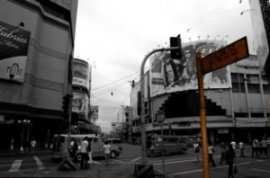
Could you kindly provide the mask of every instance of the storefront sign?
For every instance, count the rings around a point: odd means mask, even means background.
[[[19,82],[23,82],[24,80],[25,71],[27,58],[27,54],[29,43],[30,36],[30,32],[29,32],[18,27],[14,26],[1,22],[0,23],[0,78]]]

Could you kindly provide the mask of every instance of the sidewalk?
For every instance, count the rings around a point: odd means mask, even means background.
[[[1,158],[6,157],[17,157],[33,154],[43,155],[44,154],[51,154],[52,151],[49,149],[42,148],[38,148],[35,150],[30,152],[28,151],[24,151],[22,152],[18,150],[12,150],[14,151],[8,150],[0,150],[0,158],[3,157]]]

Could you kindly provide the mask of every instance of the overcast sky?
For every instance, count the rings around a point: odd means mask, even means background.
[[[247,11],[243,15],[239,15],[241,11],[249,9],[249,0],[244,0],[240,5],[239,0],[79,0],[75,41],[75,57],[88,60],[93,64],[92,79],[91,105],[99,105],[99,118],[97,122],[101,127],[103,131],[108,132],[111,127],[111,122],[117,121],[119,110],[121,105],[129,105],[129,97],[131,89],[129,81],[134,80],[138,80],[139,76],[140,65],[146,53],[161,45],[161,46],[168,45],[170,36],[176,36],[181,33],[182,42],[188,42],[191,37],[192,41],[200,39],[206,39],[209,34],[209,39],[222,39],[226,40],[230,43],[244,36],[248,36],[248,40],[250,52],[253,53],[253,42],[250,15],[251,11]]]

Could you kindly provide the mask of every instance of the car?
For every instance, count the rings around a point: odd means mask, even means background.
[[[162,150],[164,155],[171,154],[176,154],[183,153],[188,149],[188,145],[185,139],[175,136],[162,136],[164,137],[157,138],[152,141],[151,146],[152,147],[148,148],[147,153],[148,156],[161,156],[162,154]]]

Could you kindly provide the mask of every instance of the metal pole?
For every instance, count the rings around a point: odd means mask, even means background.
[[[249,95],[247,81],[247,77],[245,73],[243,74],[244,80],[245,92],[247,105],[248,115],[249,119],[251,119],[251,113],[250,106]]]
[[[161,130],[162,144],[161,142],[162,146],[161,144],[162,148],[162,169],[164,177],[166,177],[165,174],[166,176],[165,165],[164,150],[164,138],[163,127],[163,123],[161,123]]]
[[[155,49],[148,53],[144,58],[141,64],[140,75],[140,81],[141,87],[140,85],[141,93],[141,161],[142,165],[146,165],[146,139],[145,126],[145,122],[144,109],[145,111],[144,104],[144,91],[145,93],[144,84],[144,70],[145,64],[147,60],[150,56],[156,52],[161,51],[168,51],[174,49],[178,49],[178,47],[171,47],[169,48],[163,48]]]
[[[209,171],[209,167],[208,148],[207,130],[206,115],[206,110],[204,94],[203,75],[201,69],[201,56],[200,52],[197,52],[196,55],[197,74],[198,82],[199,97],[200,111],[200,122],[202,141],[202,149],[203,167],[203,178],[210,178]]]

